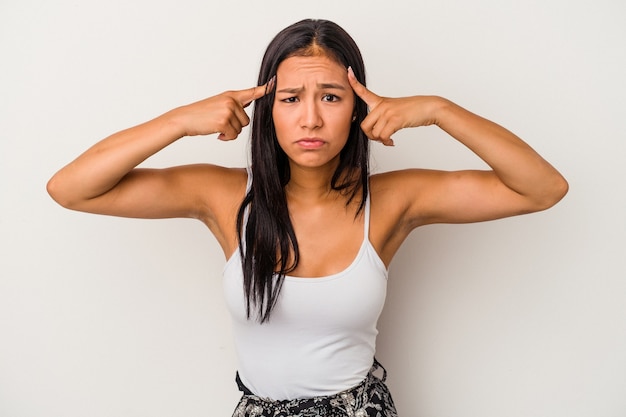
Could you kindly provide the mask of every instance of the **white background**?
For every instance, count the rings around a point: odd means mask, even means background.
[[[129,220],[71,212],[55,205],[45,192],[45,182],[58,169],[100,138],[183,104],[226,90],[253,87],[264,48],[284,26],[306,17],[328,18],[340,24],[357,40],[367,61],[369,88],[382,95],[439,94],[515,131],[555,165],[570,181],[571,191],[559,205],[545,212],[483,224],[431,226],[415,231],[392,262],[387,303],[380,325],[378,356],[390,372],[389,383],[402,417],[616,417],[626,415],[626,197],[624,160],[626,156],[626,5],[619,0],[573,1],[330,1],[153,1],[1,0],[0,9],[0,417],[229,416],[239,396],[233,380],[236,365],[220,279],[225,257],[204,225],[190,220]],[[434,127],[400,132],[393,150],[373,144],[374,171],[417,166],[448,169],[483,168],[482,162]],[[146,162],[150,167],[199,162],[244,166],[248,131],[236,143],[220,143],[213,137],[182,140]]]

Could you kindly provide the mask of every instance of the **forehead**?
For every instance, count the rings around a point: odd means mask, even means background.
[[[315,56],[293,56],[286,59],[280,63],[277,69],[277,82],[297,78],[304,76],[309,77],[313,75],[337,78],[347,78],[346,68],[335,60],[325,55],[317,55]]]

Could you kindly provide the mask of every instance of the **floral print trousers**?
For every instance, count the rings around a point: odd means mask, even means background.
[[[236,382],[243,395],[234,412],[233,417],[383,417],[398,417],[390,392],[385,384],[386,376],[386,370],[375,360],[373,366],[364,380],[358,385],[352,388],[330,396],[323,396],[305,399],[285,400],[276,401],[254,395],[241,381],[237,375]],[[380,367],[383,371],[383,377],[379,378],[373,374]]]

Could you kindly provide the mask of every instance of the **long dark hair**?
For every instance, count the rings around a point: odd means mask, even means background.
[[[252,185],[238,211],[237,227],[244,279],[247,315],[249,320],[253,307],[260,323],[268,321],[286,275],[297,267],[299,259],[298,244],[289,214],[284,187],[290,181],[290,168],[288,159],[277,140],[272,113],[275,91],[270,91],[266,96],[255,101],[251,133],[251,157]],[[257,85],[264,85],[276,74],[279,64],[289,57],[298,56],[324,55],[346,67],[351,66],[358,80],[365,85],[365,69],[361,54],[355,42],[345,30],[331,21],[306,19],[291,25],[278,33],[268,46],[262,61]],[[367,194],[369,167],[369,141],[360,128],[360,124],[367,114],[367,104],[355,95],[355,118],[350,131],[348,140],[340,154],[340,162],[331,180],[331,188],[347,195],[347,205],[360,193],[360,203],[356,215],[363,209]]]

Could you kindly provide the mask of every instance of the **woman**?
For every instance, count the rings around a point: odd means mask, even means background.
[[[114,134],[98,143],[61,170],[48,183],[49,194],[64,207],[93,213],[142,218],[192,217],[203,221],[217,238],[228,260],[224,272],[225,293],[232,316],[239,361],[238,385],[244,394],[235,411],[235,416],[296,415],[375,415],[396,416],[385,382],[372,374],[379,365],[374,359],[376,323],[384,302],[387,268],[400,245],[414,228],[427,224],[477,222],[548,209],[567,193],[566,179],[513,133],[440,97],[415,96],[400,98],[383,98],[365,88],[365,70],[359,50],[350,36],[334,22],[306,19],[282,30],[267,47],[256,88],[228,92],[170,111],[146,123]],[[368,176],[369,139],[393,146],[392,135],[401,128],[436,125],[481,157],[492,170],[447,172],[419,169],[403,170]],[[250,121],[244,109],[255,101],[251,143],[251,169],[233,169],[207,164],[180,166],[160,170],[136,168],[142,161],[185,136],[217,134],[220,140],[234,140]]]

